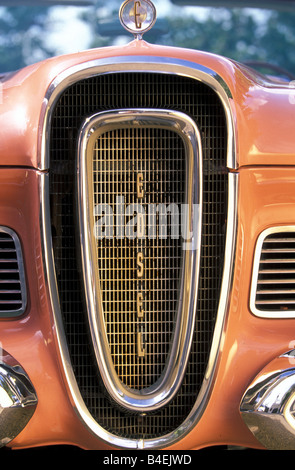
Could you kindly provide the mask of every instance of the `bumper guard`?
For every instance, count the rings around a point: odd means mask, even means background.
[[[30,420],[34,412],[37,405],[37,397],[34,389],[27,375],[20,365],[9,355],[2,350],[0,357],[0,447],[5,446],[21,432]]]
[[[292,350],[272,361],[256,378],[247,390],[242,399],[240,407],[240,412],[245,423],[260,443],[268,449],[279,450],[295,450],[295,350]]]

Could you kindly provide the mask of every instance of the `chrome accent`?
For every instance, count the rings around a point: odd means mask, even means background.
[[[264,230],[258,237],[255,249],[250,298],[250,309],[253,314],[259,317],[268,318],[295,318],[295,226],[277,226]],[[294,238],[272,238],[273,234],[290,234],[294,233]],[[274,247],[271,249],[266,248],[271,242]],[[281,248],[282,244],[286,246],[288,242],[288,248]],[[265,298],[258,300],[257,296]],[[276,244],[279,248],[274,248]],[[269,269],[266,268],[270,265]]]
[[[23,430],[33,415],[37,405],[38,400],[34,389],[27,375],[20,365],[10,356],[1,349],[0,362],[0,447],[7,445],[12,440]]]
[[[0,226],[0,317],[14,317],[22,315],[26,309],[27,301],[27,295],[22,252],[20,241],[14,230],[4,226]]]
[[[194,326],[195,312],[199,273],[201,231],[202,183],[202,166],[201,139],[199,131],[193,120],[186,115],[179,112],[155,109],[121,109],[108,112],[102,112],[88,118],[80,131],[78,147],[78,195],[82,267],[89,324],[96,358],[103,381],[111,397],[120,405],[130,410],[142,411],[153,411],[165,405],[175,396],[183,379],[190,350]],[[186,178],[186,193],[185,200],[188,207],[187,232],[194,228],[194,238],[191,242],[193,249],[183,251],[183,263],[180,296],[175,324],[175,328],[170,353],[163,373],[156,383],[149,387],[141,390],[130,389],[121,382],[115,370],[108,343],[98,273],[96,241],[94,235],[94,211],[92,173],[93,151],[97,137],[113,129],[140,129],[149,127],[167,129],[176,133],[182,138],[184,144],[187,163]],[[193,209],[199,207],[198,214]]]
[[[93,435],[114,447],[129,449],[162,449],[177,442],[192,430],[200,419],[211,394],[220,353],[223,334],[232,286],[235,248],[236,244],[238,184],[238,173],[229,173],[228,212],[228,219],[224,267],[222,281],[221,292],[212,345],[205,377],[194,407],[185,421],[172,432],[160,438],[144,440],[128,439],[113,435],[101,427],[93,418],[86,407],[77,384],[74,372],[72,368],[61,316],[53,259],[51,232],[49,191],[49,177],[48,173],[41,173],[40,178],[41,201],[40,214],[43,252],[47,281],[48,294],[51,300],[53,319],[60,356],[72,404],[81,420]]]
[[[143,34],[151,29],[155,23],[156,19],[156,8],[150,0],[142,0],[138,1],[130,0],[126,0],[121,6],[119,13],[119,18],[122,25],[127,31],[132,33],[136,39],[141,40]]]
[[[77,414],[90,432],[105,443],[118,448],[139,449],[160,449],[170,446],[188,434],[201,418],[211,393],[221,348],[222,338],[232,286],[237,224],[238,173],[229,173],[228,206],[228,216],[224,265],[220,298],[213,340],[206,372],[201,390],[196,400],[195,406],[185,421],[174,431],[160,438],[146,440],[128,439],[113,435],[101,427],[92,417],[86,407],[77,384],[74,372],[72,368],[61,316],[53,256],[51,230],[49,191],[49,177],[47,173],[40,173],[40,188],[41,196],[40,215],[43,256],[47,281],[47,288],[52,307],[52,312],[60,356],[71,400]],[[67,87],[79,80],[100,74],[104,74],[128,71],[139,72],[160,72],[187,76],[203,82],[215,90],[222,102],[225,110],[228,132],[228,155],[227,162],[228,168],[233,169],[237,167],[236,155],[235,122],[232,112],[230,101],[232,97],[228,87],[222,78],[211,69],[192,62],[176,59],[145,56],[123,56],[96,60],[74,66],[57,76],[49,87],[41,110],[38,145],[39,165],[39,170],[47,170],[50,165],[49,156],[50,126],[55,104],[58,98]]]
[[[292,350],[276,359],[263,371],[258,376],[246,391],[241,401],[240,410],[243,420],[253,434],[267,449],[280,450],[295,450],[295,350]]]
[[[180,75],[195,79],[200,81],[211,87],[219,97],[223,105],[226,117],[228,136],[228,146],[227,165],[229,169],[237,169],[236,152],[236,141],[235,137],[236,131],[235,121],[232,110],[231,103],[232,95],[227,85],[221,77],[211,69],[193,62],[178,59],[147,56],[122,56],[96,60],[91,61],[71,67],[56,77],[50,85],[44,99],[41,111],[39,127],[38,148],[38,153],[39,157],[38,166],[41,171],[48,170],[50,166],[49,155],[50,129],[51,120],[55,104],[59,97],[67,87],[80,80],[103,74],[129,72],[133,72],[168,73],[174,75]]]

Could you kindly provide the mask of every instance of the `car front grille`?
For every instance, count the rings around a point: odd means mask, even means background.
[[[147,439],[165,435],[173,430],[185,420],[194,405],[202,385],[210,351],[217,312],[222,278],[226,231],[228,178],[226,169],[227,143],[226,120],[222,104],[214,91],[206,85],[190,78],[158,73],[113,73],[84,79],[69,87],[60,97],[52,117],[50,149],[50,191],[52,232],[55,268],[62,316],[73,369],[81,394],[88,409],[99,425],[114,435],[137,439]],[[77,211],[76,180],[77,175],[76,160],[79,130],[86,118],[98,112],[125,108],[169,109],[187,114],[196,122],[201,134],[203,158],[203,194],[200,272],[194,335],[185,377],[177,394],[169,404],[153,413],[137,414],[117,407],[107,395],[95,362],[88,329],[79,246],[80,239]],[[134,255],[131,241],[126,245],[126,240],[106,240],[98,248],[101,284],[107,330],[110,347],[119,378],[132,388],[141,389],[156,381],[164,366],[171,342],[174,325],[175,311],[179,294],[179,284],[182,256],[179,240],[162,240],[158,238],[144,245],[149,262],[149,275],[144,281],[143,290],[149,301],[145,341],[149,348],[146,361],[139,358],[132,350],[137,323],[130,320],[135,304]],[[113,204],[116,193],[124,194],[128,203],[134,191],[134,166],[141,165],[141,171],[147,173],[149,202],[181,203],[184,197],[185,181],[184,151],[181,140],[172,133],[158,128],[147,133],[140,131],[137,136],[123,134],[123,130],[114,130],[97,142],[94,184],[97,201]],[[123,145],[121,150],[114,152],[114,146]]]

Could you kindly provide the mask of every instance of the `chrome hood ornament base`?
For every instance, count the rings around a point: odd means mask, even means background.
[[[142,35],[146,32],[152,28],[156,20],[156,11],[155,7],[151,1],[147,0],[133,1],[135,0],[126,0],[122,5],[120,9],[119,14],[120,21],[123,26],[126,30],[130,32],[134,35],[135,39],[142,39]]]

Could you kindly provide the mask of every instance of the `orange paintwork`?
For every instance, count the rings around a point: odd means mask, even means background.
[[[38,129],[41,109],[47,89],[56,76],[68,68],[81,63],[98,59],[125,56],[154,56],[163,57],[167,56],[200,64],[213,70],[221,76],[227,84],[233,96],[233,108],[237,121],[238,148],[237,157],[240,166],[251,165],[265,165],[275,164],[290,165],[295,164],[293,122],[295,115],[295,106],[290,99],[290,88],[278,85],[273,88],[262,87],[256,83],[251,75],[246,76],[244,70],[230,60],[211,54],[176,48],[169,48],[151,45],[143,41],[133,41],[129,45],[119,48],[110,47],[61,57],[30,66],[16,73],[8,80],[3,83],[0,122],[0,157],[1,165],[19,165],[38,167],[37,143],[38,139]]]
[[[144,42],[135,41],[125,47],[100,49],[49,60],[17,72],[3,83],[3,102],[0,107],[0,225],[9,226],[17,232],[22,242],[29,297],[28,310],[21,319],[0,320],[0,345],[21,364],[34,384],[39,402],[35,413],[26,427],[10,444],[17,448],[51,444],[74,444],[83,448],[100,448],[104,446],[88,432],[77,416],[69,400],[58,353],[50,303],[47,292],[42,257],[39,216],[40,206],[40,187],[39,156],[37,152],[39,118],[45,93],[52,80],[60,73],[73,65],[95,59],[125,55],[168,56],[199,63],[216,71],[227,83],[233,96],[232,106],[236,121],[239,186],[237,247],[233,286],[214,387],[207,408],[195,428],[172,449],[196,449],[211,445],[228,444],[261,447],[243,422],[239,412],[240,401],[246,389],[258,373],[277,356],[287,351],[295,336],[295,320],[278,320],[257,318],[249,312],[249,294],[254,250],[258,235],[265,229],[274,225],[289,225],[295,223],[295,134],[293,130],[295,117],[295,105],[290,102],[287,87],[267,88],[256,82],[232,61],[204,53],[148,45]]]

